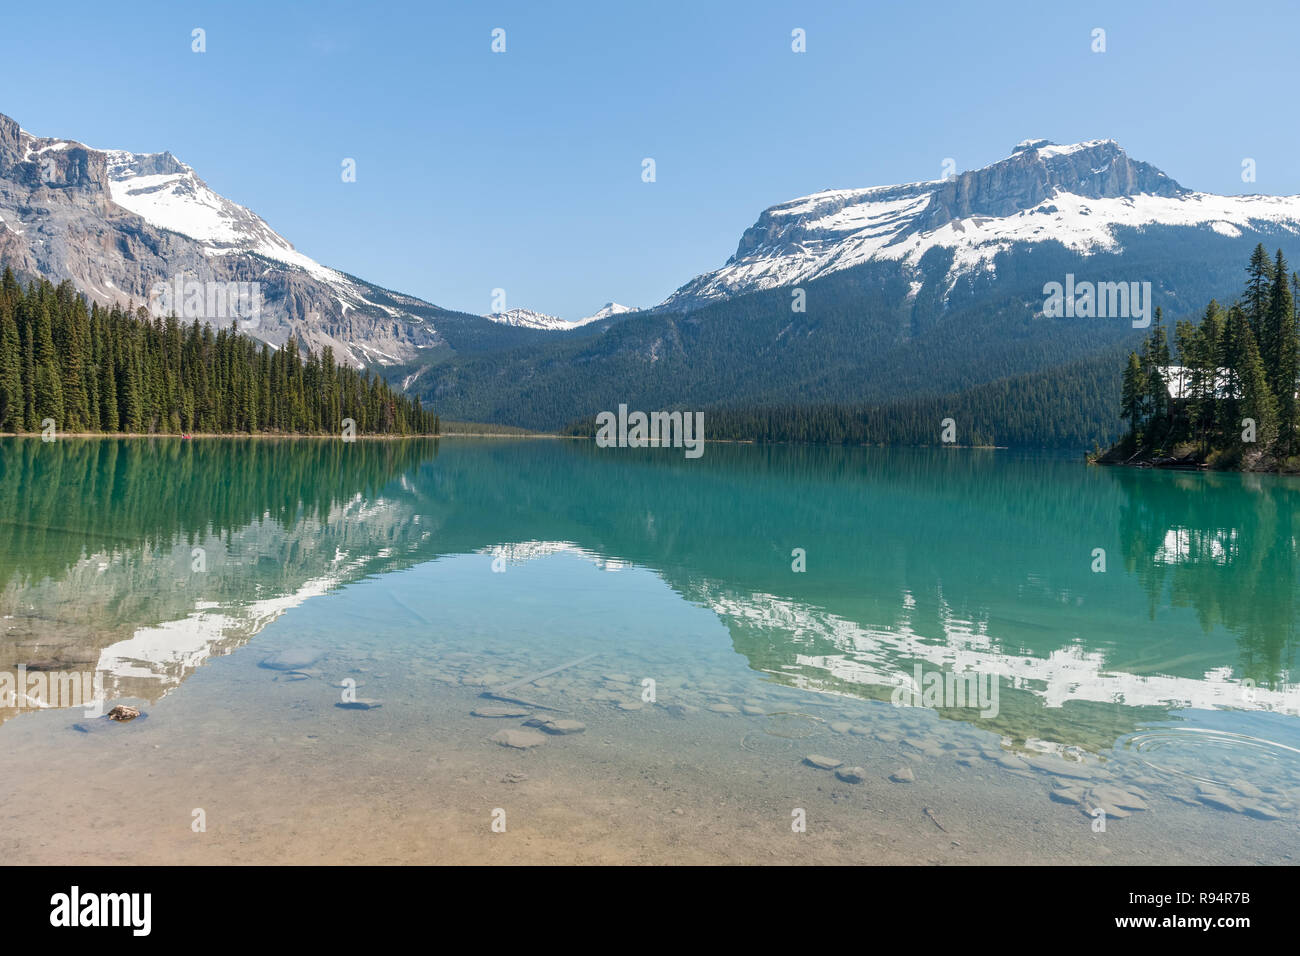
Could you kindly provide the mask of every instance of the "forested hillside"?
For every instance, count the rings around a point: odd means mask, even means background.
[[[953,419],[954,444],[1081,449],[1110,441],[1120,431],[1113,410],[1119,399],[1119,384],[1113,370],[1121,352],[1111,349],[1101,356],[1048,372],[1012,377],[978,386],[963,392],[878,405],[822,403],[711,407],[705,410],[705,435],[711,440],[824,444],[942,445],[944,419]],[[569,424],[566,434],[595,435],[594,417]]]
[[[344,418],[354,420],[356,434],[433,434],[439,429],[438,416],[422,408],[420,401],[397,394],[378,377],[336,364],[330,347],[301,354],[293,338],[278,350],[233,330],[152,317],[143,308],[135,314],[88,304],[69,281],[55,287],[45,280],[22,287],[7,268],[0,283],[0,432],[37,432],[50,420],[59,433],[241,433],[340,434]]]

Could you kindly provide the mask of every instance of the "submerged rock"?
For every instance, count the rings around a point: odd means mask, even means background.
[[[1276,820],[1281,819],[1281,813],[1273,807],[1263,802],[1251,802],[1242,804],[1242,812],[1248,815],[1259,819],[1268,820]]]
[[[1058,788],[1051,791],[1050,795],[1050,799],[1056,802],[1076,806],[1082,806],[1084,798],[1084,791],[1074,788]]]
[[[135,711],[135,716],[127,719],[122,719],[111,717],[107,714],[97,718],[80,721],[72,725],[72,729],[80,733],[91,734],[110,731],[124,726],[131,727],[139,726],[149,715],[133,707],[124,707],[120,709]],[[120,708],[114,708],[115,712]]]
[[[258,666],[264,668],[281,671],[299,671],[309,668],[323,657],[323,653],[315,648],[285,648],[272,654],[262,660]]]
[[[526,722],[527,726],[536,727],[547,733],[554,735],[563,735],[585,733],[586,725],[579,721],[568,719],[535,718]]]
[[[853,784],[859,784],[864,782],[866,778],[866,771],[861,767],[841,767],[835,771],[836,777],[842,781]]]
[[[913,771],[908,767],[903,767],[891,774],[889,778],[891,781],[901,783],[910,783],[915,782],[915,777]]]
[[[494,734],[490,739],[502,746],[517,749],[528,749],[545,743],[546,737],[542,734],[534,730],[520,729],[506,729]]]
[[[1034,770],[1055,776],[1078,780],[1092,780],[1094,775],[1086,766],[1079,763],[1052,757],[1030,757],[1025,762]]]
[[[1257,787],[1247,781],[1238,779],[1228,784],[1236,793],[1248,798],[1257,800],[1264,798],[1264,793]]]
[[[362,698],[358,698],[357,700],[348,702],[344,701],[337,702],[335,706],[341,709],[356,710],[364,710],[377,709],[383,706],[382,701],[374,699]]]
[[[817,754],[810,754],[805,756],[804,761],[807,764],[819,769],[828,770],[833,770],[843,765],[845,761]]]
[[[1131,815],[1128,811],[1106,804],[1100,804],[1090,801],[1085,801],[1082,805],[1082,811],[1086,817],[1094,817],[1095,810],[1101,810],[1108,819],[1125,819]]]
[[[1109,785],[1103,785],[1093,788],[1090,792],[1090,797],[1101,804],[1127,810],[1145,811],[1149,808],[1145,801],[1139,796],[1121,788]]]
[[[478,707],[471,711],[472,716],[484,718],[515,718],[531,716],[531,712],[525,709],[503,705],[486,705]]]
[[[1201,803],[1217,809],[1238,813],[1243,812],[1243,806],[1237,799],[1225,792],[1216,790],[1200,789],[1197,796]]]
[[[740,710],[731,704],[723,703],[716,703],[708,706],[708,710],[715,713],[730,715],[740,714]]]

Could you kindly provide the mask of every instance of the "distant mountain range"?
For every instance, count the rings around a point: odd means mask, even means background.
[[[840,404],[879,406],[907,403],[908,415],[962,409],[977,394],[988,441],[1012,434],[1018,443],[1052,431],[1052,442],[1070,443],[1100,437],[1117,419],[1119,358],[1141,335],[1127,318],[1047,318],[1044,285],[1073,277],[1092,283],[1148,283],[1168,322],[1200,314],[1211,296],[1230,301],[1242,290],[1242,264],[1257,243],[1290,251],[1300,233],[1300,197],[1220,196],[1187,189],[1151,164],[1131,159],[1113,139],[1062,146],[1030,139],[992,165],[933,181],[858,189],[826,190],[768,208],[744,234],[729,262],[686,283],[661,304],[587,336],[578,331],[537,346],[454,358],[419,375],[417,390],[449,415],[548,428],[625,403],[636,408],[732,409],[758,406]],[[1026,408],[1021,403],[1034,394],[1063,408]],[[1048,419],[1075,416],[1071,428],[1053,428]]]
[[[498,313],[491,313],[485,316],[491,321],[510,326],[556,331],[572,329],[639,310],[613,302],[609,302],[594,314],[572,321],[567,321],[555,316],[526,309],[514,309]]]
[[[1199,313],[1212,295],[1229,300],[1241,290],[1241,264],[1257,242],[1287,250],[1300,232],[1300,197],[1220,196],[1190,190],[1107,139],[1060,147],[1045,140],[1024,141],[1006,159],[943,179],[892,186],[826,190],[770,207],[745,231],[727,264],[689,280],[658,306],[640,311],[613,303],[576,322],[521,308],[483,317],[457,312],[373,284],[305,257],[255,213],[219,195],[174,155],[94,149],[72,140],[35,137],[0,115],[0,262],[26,278],[68,279],[95,301],[144,304],[154,283],[181,275],[201,280],[261,282],[264,306],[261,321],[247,333],[277,346],[292,335],[313,349],[329,344],[341,361],[372,366],[452,419],[493,421],[549,429],[624,403],[643,408],[700,408],[791,403],[884,403],[958,395],[976,387],[1093,362],[1098,369],[1136,336],[1129,322],[1112,319],[1055,319],[1043,317],[1044,285],[1072,275],[1096,282],[1148,282],[1170,320]]]

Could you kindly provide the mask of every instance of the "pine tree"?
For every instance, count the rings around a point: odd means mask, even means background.
[[[1167,377],[1170,364],[1170,352],[1166,332],[1162,320],[1162,310],[1158,306],[1155,311],[1154,319],[1142,357],[1146,378],[1146,407],[1151,420],[1163,425],[1168,417],[1169,407],[1169,397]]]
[[[44,428],[44,422],[48,419],[53,421],[59,430],[65,430],[62,378],[58,356],[54,341],[49,301],[38,300],[35,304],[34,353],[35,366],[34,389],[34,412],[38,427]]]
[[[1130,423],[1130,433],[1134,438],[1136,443],[1140,444],[1143,421],[1143,412],[1147,384],[1139,357],[1136,352],[1130,352],[1128,364],[1123,377],[1121,417]]]
[[[1248,420],[1254,421],[1255,437],[1254,445],[1261,450],[1268,450],[1277,437],[1277,409],[1275,400],[1267,383],[1264,364],[1248,323],[1239,309],[1233,312],[1237,326],[1234,335],[1238,350],[1235,366],[1238,370],[1240,393],[1239,413],[1242,420],[1237,426],[1244,430]]]
[[[1272,353],[1272,344],[1266,331],[1266,321],[1270,292],[1273,280],[1272,262],[1262,242],[1253,250],[1247,270],[1247,283],[1243,298],[1243,306],[1248,323],[1262,354],[1269,357]]]
[[[87,352],[89,335],[86,327],[84,299],[71,297],[67,306],[59,309],[56,340],[60,360],[61,388],[63,399],[63,428],[68,431],[78,432],[89,428],[89,402],[85,386],[85,370],[89,363]],[[67,293],[71,296],[72,288],[70,283],[66,283]]]
[[[99,367],[99,393],[100,429],[107,432],[117,432],[120,426],[119,400],[116,373],[116,361],[110,324],[106,318],[102,318],[99,333],[102,337],[102,343]]]
[[[1211,442],[1215,437],[1216,407],[1223,383],[1219,365],[1224,324],[1223,313],[1216,301],[1212,299],[1190,343],[1191,352],[1184,355],[1184,363],[1189,369],[1188,414],[1190,425],[1201,446],[1203,453],[1208,453]]]
[[[22,385],[20,340],[11,302],[5,297],[0,297],[0,431],[21,431],[24,425],[23,418],[24,405]],[[6,273],[6,279],[13,278]]]
[[[1281,250],[1278,249],[1273,267],[1273,280],[1268,303],[1268,325],[1272,346],[1271,362],[1265,359],[1265,373],[1277,404],[1279,454],[1286,456],[1291,454],[1295,444],[1295,432],[1297,425],[1297,403],[1296,396],[1297,376],[1300,371],[1300,342],[1297,338],[1295,303],[1291,288],[1289,271]]]

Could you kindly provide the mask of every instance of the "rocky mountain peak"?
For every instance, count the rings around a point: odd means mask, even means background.
[[[1010,157],[982,168],[964,172],[938,184],[924,216],[917,218],[917,230],[933,230],[953,220],[976,216],[1005,217],[1033,208],[1060,192],[1093,199],[1141,195],[1175,197],[1189,192],[1155,166],[1130,159],[1117,142],[1107,139],[1060,147],[1045,140],[1028,140],[1017,146]]]
[[[107,192],[108,187],[106,156],[102,152],[71,141],[35,137],[20,128],[16,121],[0,113],[0,175],[33,188],[45,187],[52,189],[76,188]]]
[[[108,150],[107,154],[110,168],[110,174],[113,179],[123,179],[136,176],[169,175],[179,175],[192,174],[193,170],[168,151],[156,153],[133,153],[121,150]]]

